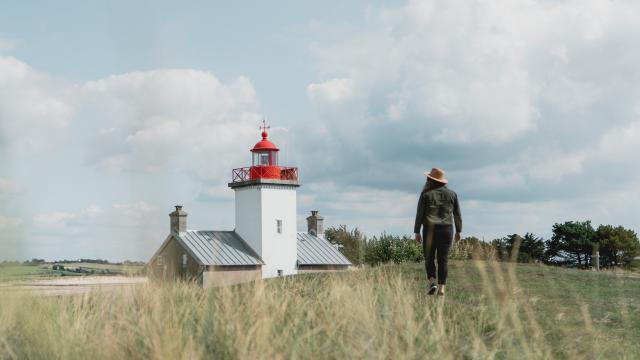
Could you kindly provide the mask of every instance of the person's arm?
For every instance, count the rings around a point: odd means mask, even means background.
[[[423,193],[421,193],[418,202],[415,221],[414,226],[414,232],[416,241],[421,242],[421,237],[420,232],[424,218],[425,210],[425,202],[423,198]]]
[[[460,236],[462,229],[462,217],[459,203],[457,193],[454,200],[454,207],[453,211],[455,227],[456,229],[456,233],[455,240],[458,241],[460,240]]]

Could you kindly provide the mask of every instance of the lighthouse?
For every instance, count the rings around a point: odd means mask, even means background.
[[[307,219],[307,232],[297,232],[296,225],[297,216],[296,193],[299,186],[298,168],[281,166],[278,161],[279,148],[269,139],[268,128],[263,120],[261,138],[251,150],[251,166],[233,169],[231,181],[228,185],[235,193],[235,230],[190,230],[187,226],[187,214],[182,205],[175,205],[175,211],[170,213],[170,232],[146,265],[150,275],[155,278],[192,280],[204,287],[221,286],[281,276],[303,273],[341,271],[349,269],[352,264],[339,250],[337,245],[330,243],[323,234],[323,218],[315,209]]]
[[[269,127],[263,122],[261,138],[250,151],[252,163],[250,167],[237,168],[232,170],[232,182],[227,185],[235,191],[235,232],[250,245],[264,263],[262,267],[262,277],[267,278],[279,276],[297,274],[297,235],[296,222],[297,216],[296,193],[299,186],[298,168],[281,166],[278,162],[279,148],[269,140],[268,133]]]

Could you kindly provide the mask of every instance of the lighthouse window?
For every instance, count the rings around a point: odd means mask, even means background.
[[[278,151],[268,151],[264,152],[253,152],[253,166],[277,166],[278,162]]]
[[[253,162],[255,167],[256,166],[266,166],[270,165],[269,157],[269,153],[254,153]]]
[[[278,234],[282,234],[282,220],[276,220],[277,226],[277,232]]]
[[[260,165],[266,166],[269,165],[269,154],[267,153],[262,153],[264,154],[260,154]]]

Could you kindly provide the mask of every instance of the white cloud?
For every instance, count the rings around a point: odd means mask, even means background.
[[[638,156],[640,153],[640,121],[636,121],[624,126],[610,129],[607,133],[604,134],[600,142],[596,148],[596,155],[604,161],[615,162],[621,162],[626,163],[630,166],[634,166],[637,164]]]
[[[551,155],[536,162],[529,164],[528,169],[529,175],[532,179],[539,180],[556,182],[561,180],[568,175],[580,174],[583,169],[583,164],[585,160],[585,154],[580,153],[561,154]]]
[[[87,227],[95,226],[101,219],[104,212],[99,206],[92,204],[87,207],[75,213],[57,211],[46,213],[36,214],[33,219],[34,231],[39,233],[48,235],[75,236],[80,234],[84,231],[90,231]]]
[[[226,171],[234,166],[246,163],[246,153],[239,151],[256,139],[257,126],[260,116],[257,112],[257,101],[253,87],[247,78],[240,77],[229,84],[222,84],[212,73],[192,70],[158,70],[119,75],[87,83],[82,90],[86,105],[91,111],[103,114],[96,121],[100,126],[95,135],[95,146],[89,157],[89,161],[111,171],[155,171],[161,169],[172,169],[189,172],[204,180],[220,180],[228,175]]]
[[[26,225],[24,237],[29,240],[22,245],[24,252],[49,259],[66,257],[71,255],[84,257],[105,258],[116,260],[129,259],[145,259],[163,239],[167,231],[167,213],[144,201],[128,203],[117,203],[103,208],[94,203],[76,211],[56,211],[36,214]]]
[[[304,162],[318,165],[306,170],[323,182],[335,182],[336,199],[355,185],[366,187],[372,196],[377,188],[392,192],[416,188],[423,169],[442,165],[449,173],[453,186],[468,204],[487,208],[472,210],[470,216],[484,219],[475,228],[496,234],[518,222],[537,231],[551,226],[550,221],[572,220],[575,214],[612,221],[616,218],[602,216],[602,206],[615,189],[624,188],[628,197],[636,198],[639,190],[631,185],[640,178],[636,155],[640,150],[639,110],[640,84],[633,80],[640,76],[640,52],[635,45],[640,26],[633,14],[640,13],[640,3],[598,0],[550,2],[514,1],[510,2],[424,1],[414,0],[396,8],[372,8],[365,27],[345,29],[332,37],[321,33],[312,48],[317,57],[320,79],[307,87],[307,97],[317,111],[318,121],[300,126],[316,135],[299,142],[298,147],[306,149]],[[638,203],[626,201],[620,205],[625,213],[638,213]],[[391,196],[380,203],[382,209],[394,202]],[[504,214],[492,216],[494,207]],[[341,88],[352,89],[343,97]]]
[[[335,78],[319,84],[310,84],[307,89],[307,94],[311,101],[317,103],[337,103],[347,101],[355,95],[354,83],[351,79],[345,78]]]
[[[146,223],[156,223],[164,219],[163,214],[155,207],[144,201],[130,203],[117,203],[106,209],[102,208],[96,204],[92,204],[76,212],[68,212],[58,211],[36,214],[33,219],[34,231],[41,234],[73,236],[88,235],[101,228],[122,229],[134,230],[139,227],[143,227]]]
[[[119,164],[118,170],[149,170],[166,164],[169,159],[179,157],[188,151],[188,160],[205,152],[220,154],[219,160],[228,159],[229,151],[238,138],[249,141],[254,139],[258,120],[256,94],[248,79],[241,76],[229,84],[223,84],[211,73],[194,70],[158,70],[117,75],[79,85],[72,84],[37,71],[13,56],[0,57],[0,134],[9,144],[24,148],[46,149],[58,137],[69,134],[71,123],[79,118],[90,121],[95,128],[95,140],[90,160],[99,163]]]
[[[349,113],[349,121],[364,122],[375,129],[380,123],[400,121],[399,126],[413,128],[427,140],[446,143],[501,143],[517,141],[524,135],[537,133],[541,126],[552,126],[555,121],[552,111],[587,111],[615,93],[616,82],[602,79],[604,59],[590,56],[594,48],[606,49],[616,47],[618,42],[632,41],[630,34],[640,32],[640,28],[629,14],[640,11],[640,4],[602,1],[528,2],[480,2],[470,6],[467,1],[411,1],[401,8],[380,10],[380,24],[376,29],[332,41],[331,45],[315,47],[323,72],[343,76],[308,86],[309,99],[318,107],[331,107],[331,100],[342,99],[343,88],[357,89],[358,95],[366,99],[367,105],[359,108],[357,116]],[[636,71],[630,58],[604,66],[622,72]],[[323,118],[339,131],[343,117]],[[583,117],[561,120],[578,124],[598,120]],[[626,81],[625,86],[633,86],[633,93],[638,93],[638,87]],[[635,51],[632,59],[639,59]]]
[[[4,144],[6,153],[10,155],[24,151],[33,154],[65,145],[74,136],[74,143],[84,148],[86,163],[112,173],[133,172],[185,172],[206,186],[226,180],[230,169],[247,163],[246,146],[256,140],[257,126],[260,118],[255,90],[247,78],[240,76],[226,85],[209,72],[185,69],[156,70],[115,75],[82,84],[73,84],[37,71],[14,57],[0,57],[0,145]]]
[[[72,120],[74,114],[73,93],[73,88],[63,81],[37,71],[18,59],[10,56],[0,56],[0,139],[6,144],[9,151],[40,151],[48,149],[52,145],[61,143]]]
[[[319,210],[326,220],[326,226],[334,226],[345,224],[351,227],[357,227],[368,235],[376,235],[383,231],[394,230],[407,233],[412,232],[414,211],[417,203],[417,194],[409,193],[398,190],[384,190],[363,186],[351,186],[345,187],[332,182],[323,182],[319,183],[310,183],[299,196],[299,204],[298,213],[302,215],[299,220],[302,224],[306,224],[305,219],[310,210]]]

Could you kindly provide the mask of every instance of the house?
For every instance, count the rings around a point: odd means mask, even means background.
[[[187,230],[187,214],[179,204],[170,215],[170,233],[148,263],[147,268],[149,274],[154,277],[168,279],[188,279],[196,281],[204,287],[226,285],[255,280],[311,272],[347,270],[352,265],[338,248],[324,238],[323,217],[313,210],[307,220],[307,232],[298,232],[296,223],[297,215],[296,195],[299,185],[298,168],[279,166],[278,161],[278,147],[268,139],[267,127],[263,125],[262,138],[251,150],[253,160],[252,166],[232,170],[232,178],[228,186],[235,192],[235,229],[230,231],[202,230]]]

